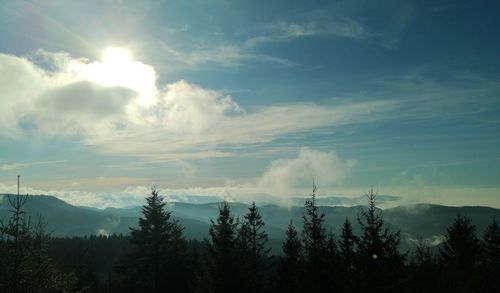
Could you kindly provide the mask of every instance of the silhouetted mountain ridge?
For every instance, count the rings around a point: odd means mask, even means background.
[[[136,227],[138,218],[141,214],[141,207],[117,208],[107,208],[102,210],[94,208],[73,206],[53,196],[39,195],[29,197],[25,207],[27,214],[34,222],[40,215],[47,224],[47,231],[54,236],[80,236],[94,234],[129,233],[129,227]],[[385,220],[391,230],[401,229],[403,240],[402,247],[411,246],[419,237],[431,239],[437,245],[440,238],[458,214],[469,216],[477,227],[477,231],[480,236],[494,217],[500,220],[500,210],[495,208],[474,206],[455,207],[427,204],[413,204],[389,208],[382,211]],[[204,203],[198,204],[178,202],[172,202],[167,205],[173,217],[179,221],[181,225],[185,227],[184,231],[186,238],[195,239],[203,239],[207,234],[211,219],[217,219],[219,203]],[[268,204],[259,207],[271,245],[275,251],[279,249],[287,225],[291,220],[297,228],[301,230],[304,208],[300,206],[293,206],[285,207],[273,204]],[[345,218],[349,218],[353,226],[355,233],[359,233],[359,226],[356,218],[362,213],[364,206],[360,205],[354,206],[321,206],[319,210],[325,214],[325,222],[328,229],[339,235],[341,226]],[[0,195],[0,218],[4,221],[10,216],[7,195]],[[242,203],[231,203],[231,211],[235,217],[242,217],[248,210],[249,205]]]

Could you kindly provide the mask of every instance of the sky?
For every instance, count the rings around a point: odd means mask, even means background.
[[[295,1],[218,0],[156,1],[65,1],[0,1],[0,192],[16,193],[17,175],[21,176],[21,193],[54,195],[75,205],[123,207],[142,204],[154,185],[169,199],[189,199],[191,195],[214,196],[227,200],[287,203],[292,197],[309,195],[314,178],[320,196],[358,197],[374,186],[379,194],[397,196],[398,204],[422,202],[451,205],[482,205],[500,208],[500,1],[407,1],[403,0]]]

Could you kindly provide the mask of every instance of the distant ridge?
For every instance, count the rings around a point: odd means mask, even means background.
[[[141,215],[141,207],[96,209],[87,207],[73,206],[53,196],[42,195],[30,196],[25,207],[28,216],[35,220],[41,215],[47,224],[47,231],[53,236],[81,236],[93,234],[129,234],[129,227],[137,226],[137,220]],[[481,236],[486,227],[494,217],[500,220],[500,209],[470,206],[456,207],[428,204],[413,204],[394,207],[383,210],[384,219],[391,229],[401,229],[403,240],[402,247],[411,247],[419,237],[427,238],[437,241],[445,233],[447,228],[458,214],[469,216],[477,227],[478,236]],[[167,207],[185,228],[184,232],[187,239],[203,239],[207,234],[211,219],[217,218],[219,202],[197,204],[178,202],[171,202]],[[301,230],[303,206],[282,207],[274,204],[259,206],[272,247],[279,250],[286,226],[291,221]],[[321,206],[320,211],[325,213],[325,217],[328,228],[338,235],[341,225],[346,217],[350,219],[355,231],[358,232],[357,216],[361,213],[364,207],[360,205],[354,206]],[[6,194],[1,194],[0,199],[0,219],[5,220],[10,216]],[[247,212],[248,205],[243,203],[231,203],[231,210],[234,215],[240,217]]]

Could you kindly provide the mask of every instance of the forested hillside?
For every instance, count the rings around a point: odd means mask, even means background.
[[[263,206],[223,203],[197,205],[179,204],[168,205],[155,189],[135,218],[136,209],[110,209],[102,210],[74,207],[52,197],[5,195],[2,200],[0,288],[3,292],[303,292],[364,292],[371,290],[377,292],[478,292],[497,292],[500,278],[500,229],[495,219],[499,211],[491,208],[471,207],[456,208],[427,205],[417,205],[381,210],[376,207],[376,194],[371,191],[366,195],[366,205],[353,207],[319,207],[316,200],[315,189],[302,208],[287,209],[269,205]],[[121,235],[102,233],[106,224],[114,221],[121,224],[132,223]],[[66,237],[52,235],[47,227],[63,228]],[[197,238],[188,236],[190,227],[198,227]],[[37,212],[44,217],[34,217]],[[477,230],[476,223],[482,226]]]

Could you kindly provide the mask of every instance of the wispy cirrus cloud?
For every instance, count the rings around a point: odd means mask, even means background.
[[[339,18],[329,22],[323,23],[315,21],[311,21],[299,23],[282,21],[266,25],[266,27],[269,31],[277,33],[280,37],[285,39],[292,38],[296,38],[312,36],[332,36],[358,39],[366,37],[370,35],[366,28],[359,22],[346,18]]]
[[[310,20],[306,19],[302,21],[292,21],[282,20],[267,24],[263,26],[265,32],[261,35],[257,36],[248,39],[245,44],[248,47],[255,47],[262,44],[273,42],[282,42],[300,38],[311,37],[327,37],[342,38],[357,39],[359,40],[371,37],[375,35],[375,33],[371,32],[360,22],[344,17],[335,17],[337,18],[325,20]]]
[[[32,167],[35,166],[51,165],[56,164],[60,164],[66,162],[63,160],[55,160],[51,161],[46,161],[26,162],[13,162],[0,164],[0,171],[14,171]]]
[[[251,47],[246,44],[241,45],[237,44],[213,44],[200,46],[200,48],[194,49],[181,50],[176,48],[164,41],[158,41],[160,49],[166,54],[166,58],[171,60],[168,61],[179,67],[186,67],[192,69],[198,69],[208,65],[212,66],[231,67],[235,67],[247,62],[254,62],[269,63],[289,67],[296,67],[298,64],[290,60],[271,55],[263,54],[251,49]]]

